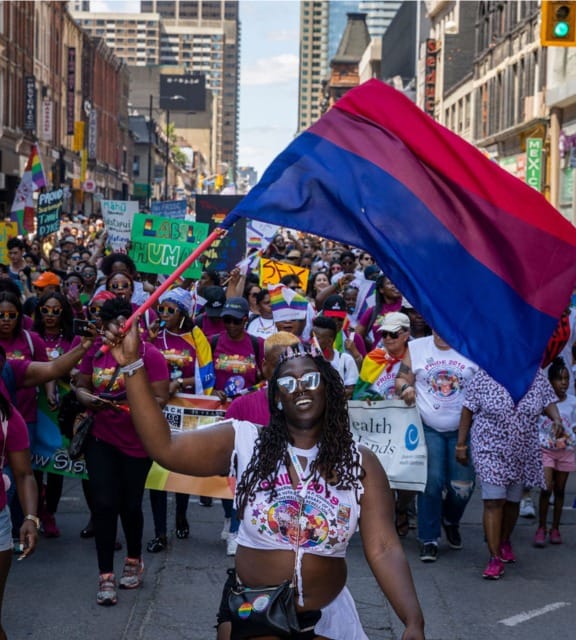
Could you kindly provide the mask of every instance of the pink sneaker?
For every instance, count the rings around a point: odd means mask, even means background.
[[[557,545],[562,544],[562,539],[560,533],[558,529],[552,529],[549,534],[549,540],[550,544],[554,544]]]
[[[46,512],[45,511],[41,518],[41,524],[44,536],[48,538],[56,538],[61,535],[60,531],[56,524],[55,518],[53,514]]]
[[[533,546],[539,548],[544,548],[546,545],[546,529],[540,526],[537,530],[533,540]]]
[[[500,558],[503,563],[512,563],[516,562],[516,557],[512,548],[510,541],[506,541],[501,543],[500,548]]]
[[[492,557],[482,575],[483,579],[498,580],[504,573],[504,566],[502,561],[500,558]]]

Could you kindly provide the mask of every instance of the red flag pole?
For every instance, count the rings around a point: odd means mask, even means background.
[[[202,252],[208,248],[218,237],[227,233],[227,228],[220,226],[212,231],[203,242],[201,242],[195,250],[190,255],[145,301],[127,320],[123,328],[126,333],[132,325],[135,319],[153,305],[164,292],[186,271]],[[98,351],[98,355],[104,355],[109,349],[108,345],[104,344]]]

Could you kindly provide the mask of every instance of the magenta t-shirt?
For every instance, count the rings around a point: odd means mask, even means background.
[[[9,360],[14,361],[20,360],[27,362],[35,361],[42,362],[48,361],[45,343],[37,333],[31,331],[27,331],[33,350],[30,349],[30,345],[23,330],[14,338],[10,340],[4,340],[0,339],[0,344],[4,349]],[[16,406],[27,423],[37,423],[37,391],[36,387],[23,388],[18,385],[16,393]]]
[[[173,380],[181,377],[195,379],[195,349],[183,338],[180,335],[172,333],[166,330],[162,330],[154,340],[152,344],[163,353],[168,365],[170,374],[170,379]],[[197,393],[201,393],[200,389]]]
[[[241,341],[235,341],[230,338],[227,333],[223,331],[220,335],[213,351],[213,359],[215,371],[215,390],[224,390],[228,397],[233,397],[255,385],[257,381],[257,373],[261,368],[264,351],[264,342],[261,338],[257,338],[259,345],[259,360],[257,364],[251,337],[246,332]]]
[[[115,447],[127,456],[142,458],[147,456],[131,420],[129,410],[119,412],[112,409],[102,409],[93,413],[94,417],[93,436]],[[115,371],[117,363],[109,351],[95,360],[94,355],[99,348],[99,344],[93,344],[82,360],[79,367],[80,373],[91,377],[93,392],[96,396],[105,391]],[[154,382],[169,379],[168,367],[162,353],[155,347],[148,343],[141,343],[140,354],[144,361],[146,371],[150,382]],[[125,397],[125,385],[124,376],[120,372],[111,389],[107,392],[118,395],[118,402],[128,407],[127,401]]]
[[[7,428],[7,434],[6,443],[4,443],[4,430],[0,427],[0,456],[2,451],[6,450],[6,459],[8,451],[21,451],[29,448],[29,438],[27,426],[24,420],[18,411],[13,407],[11,416],[8,421]],[[0,510],[4,508],[7,503],[7,498],[4,485],[0,477]],[[5,460],[2,468],[7,465],[7,459]]]
[[[228,419],[246,420],[258,425],[268,426],[270,419],[270,415],[268,401],[268,389],[265,387],[254,392],[238,397],[232,401],[227,410],[225,416]]]
[[[206,315],[203,315],[202,318],[201,326],[199,325],[204,334],[209,340],[214,335],[226,332],[225,331],[225,325],[220,317],[212,318]]]
[[[376,317],[384,315],[390,312],[400,311],[402,304],[402,300],[401,298],[396,301],[392,303],[388,304],[384,303],[381,307],[379,312]],[[375,307],[370,307],[365,311],[359,319],[358,324],[364,326],[362,327],[367,328],[370,322],[374,308]]]

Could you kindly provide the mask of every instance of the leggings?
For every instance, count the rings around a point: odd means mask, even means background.
[[[158,490],[150,489],[150,500],[154,522],[155,532],[156,537],[167,536],[167,492]],[[189,501],[189,494],[175,493],[176,509],[176,527],[178,528],[181,521],[185,520]]]
[[[85,455],[86,464],[90,480],[90,491],[93,521],[99,569],[100,573],[113,573],[114,551],[117,533],[117,521],[120,516],[127,544],[127,557],[140,559],[142,551],[143,517],[142,505],[145,481],[152,462],[148,457],[139,458],[126,455],[113,446],[90,436]]]

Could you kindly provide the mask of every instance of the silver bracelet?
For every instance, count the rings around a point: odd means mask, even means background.
[[[142,358],[135,361],[120,368],[121,373],[130,377],[139,369],[144,367],[144,362]]]

